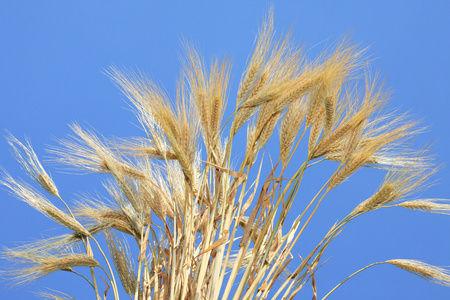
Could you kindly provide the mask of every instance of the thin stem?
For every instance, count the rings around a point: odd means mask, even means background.
[[[92,279],[92,285],[95,291],[97,300],[100,300],[101,298],[99,294],[98,289],[97,283],[95,275],[95,271],[93,267],[90,267],[90,271]],[[70,208],[60,195],[57,195],[57,196],[65,206],[74,220],[76,220],[76,219],[73,213]],[[88,251],[87,244],[83,237],[82,239],[86,252]]]
[[[71,270],[70,271],[71,273],[75,273],[74,274],[79,276],[86,280],[91,286],[94,290],[96,290],[94,285],[92,284],[88,278],[81,274],[75,271]]]
[[[306,166],[306,168],[308,168],[314,165],[326,160],[326,158],[322,158],[324,159],[321,159],[317,161]]]
[[[140,280],[142,269],[143,260],[141,259],[142,257],[142,247],[144,247],[142,242],[144,237],[143,238],[143,233],[141,230],[141,244],[139,254],[138,268],[137,275],[135,290],[135,293],[134,300],[137,300],[139,295],[139,288]]]
[[[65,206],[66,207],[70,214],[73,218],[74,219],[76,219],[74,215],[69,207],[66,202],[62,199],[60,195],[57,195],[57,196]]]
[[[95,271],[93,267],[90,267],[90,271],[93,282],[93,284],[91,284],[94,289],[96,296],[97,300],[101,300],[98,290],[98,288],[95,275]],[[84,277],[84,276],[80,274],[80,276]],[[87,281],[87,278],[86,279]]]
[[[351,278],[362,271],[363,271],[366,269],[375,265],[383,264],[387,262],[375,262],[377,263],[373,263],[355,272],[348,277],[336,286],[328,293],[321,299],[323,300],[325,299],[338,288],[344,283]]]
[[[118,290],[117,291],[117,286],[113,272],[110,264],[106,256],[101,247],[96,239],[92,237],[92,239],[93,239],[106,262],[111,275],[110,279],[112,284],[113,291],[114,293],[115,299],[119,299]]]
[[[286,164],[287,165],[289,165],[289,163],[292,158],[304,135],[306,133],[307,127],[305,127],[303,131],[294,148],[291,152],[290,156],[289,156],[287,161]]]

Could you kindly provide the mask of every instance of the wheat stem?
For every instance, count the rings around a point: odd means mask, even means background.
[[[344,283],[351,278],[361,272],[373,266],[386,263],[387,262],[375,262],[377,263],[373,263],[355,272],[348,277],[336,286],[321,299],[324,300],[332,293]]]

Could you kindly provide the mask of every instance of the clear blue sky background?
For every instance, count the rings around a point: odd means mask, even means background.
[[[137,68],[148,74],[172,93],[180,70],[178,54],[181,49],[180,39],[186,38],[197,43],[206,57],[231,55],[233,68],[229,102],[233,104],[239,80],[251,51],[257,30],[270,5],[269,1],[227,1],[222,4],[194,1],[165,4],[158,1],[0,1],[0,130],[7,129],[19,138],[29,136],[38,155],[46,157],[46,145],[55,145],[54,137],[65,137],[69,132],[68,124],[74,121],[90,125],[107,137],[116,136],[123,137],[143,134],[123,97],[102,71],[112,65]],[[293,38],[307,49],[336,41],[342,34],[351,33],[353,41],[370,47],[368,54],[375,59],[373,70],[381,70],[394,93],[391,106],[402,112],[411,110],[416,118],[421,118],[429,130],[417,139],[416,148],[432,141],[437,164],[448,164],[450,151],[450,57],[450,5],[447,1],[274,1],[276,27],[279,33],[285,32],[294,25]],[[450,266],[450,216],[428,214],[397,209],[383,209],[364,216],[347,227],[325,254],[330,260],[317,273],[319,298],[351,273],[372,262],[395,258],[412,258],[442,266]],[[367,270],[340,288],[331,299],[450,299],[450,288],[435,285],[394,267],[383,265]],[[0,244],[11,247],[20,242],[60,233],[56,225],[23,203],[12,198],[6,191],[0,190]],[[352,178],[341,191],[335,191],[324,205],[314,224],[319,232],[325,230],[377,188],[381,177]],[[9,290],[0,288],[0,299],[29,299],[35,296],[29,292],[48,287],[64,291],[79,299],[91,299],[90,289],[76,277],[57,274],[27,286]],[[101,177],[60,174],[51,164],[49,169],[66,199],[75,199],[74,193],[94,191]],[[435,177],[437,184],[423,193],[422,197],[450,198],[450,170],[447,166]],[[16,177],[26,177],[12,157],[5,141],[0,139],[0,164]],[[309,286],[298,297],[311,298]],[[311,245],[306,242],[296,250],[301,251]],[[315,232],[309,232],[312,240]]]

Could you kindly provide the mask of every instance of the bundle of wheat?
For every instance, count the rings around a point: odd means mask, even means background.
[[[66,204],[56,184],[43,168],[29,142],[24,145],[10,134],[8,140],[18,160],[31,177],[48,193],[66,206],[67,211],[62,210],[32,187],[13,178],[5,172],[2,182],[15,196],[72,232],[67,234],[3,251],[7,258],[16,263],[11,275],[21,283],[61,270],[81,276],[90,284],[97,299],[102,299],[97,278],[104,272],[115,299],[119,299],[119,278],[125,292],[133,299],[260,299],[273,298],[292,299],[307,283],[311,284],[315,300],[317,296],[315,273],[328,246],[352,220],[376,209],[395,206],[431,212],[448,213],[450,205],[441,199],[404,200],[424,186],[435,170],[426,152],[409,150],[405,141],[420,132],[415,122],[408,122],[405,116],[381,113],[389,95],[378,79],[367,74],[362,50],[344,38],[333,50],[312,60],[305,57],[288,36],[274,39],[272,13],[261,27],[254,50],[237,92],[234,113],[223,122],[228,91],[230,68],[227,58],[213,60],[208,68],[194,46],[186,45],[183,79],[178,84],[175,106],[162,89],[145,76],[111,67],[108,73],[134,106],[147,136],[113,143],[77,125],[71,125],[75,136],[60,142],[60,146],[51,149],[57,162],[90,172],[105,173],[111,178],[104,185],[113,203],[85,197],[73,209]],[[368,166],[388,170],[385,179],[377,191],[334,225],[298,265],[291,264],[294,245],[299,242],[324,199],[358,170]],[[309,188],[301,185],[308,168],[327,160],[335,162],[335,171],[300,212],[290,211],[301,189]],[[390,264],[440,284],[450,285],[450,277],[445,270],[413,260],[394,259],[372,264],[351,275],[328,294],[324,298],[352,276],[373,265]],[[279,125],[279,155],[265,175],[262,153]],[[236,137],[246,125],[247,146],[235,145]],[[89,267],[91,278],[75,271],[75,267]],[[98,240],[103,233],[110,255],[104,252]],[[139,250],[135,258],[126,241],[135,242]],[[294,222],[287,222],[288,213],[298,215]],[[246,154],[242,157],[233,156],[237,147]],[[306,150],[303,158],[298,152],[303,144]],[[43,294],[58,300],[64,296]]]

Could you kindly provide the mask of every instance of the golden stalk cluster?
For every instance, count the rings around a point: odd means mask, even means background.
[[[108,179],[103,182],[108,197],[80,196],[72,211],[54,182],[42,166],[29,142],[24,144],[9,134],[8,140],[17,159],[31,177],[51,196],[66,207],[64,211],[30,186],[4,172],[3,184],[17,197],[67,229],[67,234],[5,251],[5,256],[17,264],[10,274],[22,283],[60,270],[69,271],[84,278],[93,289],[93,293],[98,300],[111,289],[114,299],[120,298],[117,276],[130,299],[292,299],[307,283],[311,284],[313,296],[317,298],[315,271],[322,265],[322,258],[328,246],[354,218],[383,207],[403,207],[416,210],[449,214],[450,204],[440,199],[407,199],[421,189],[435,170],[425,152],[409,150],[405,141],[421,131],[404,116],[396,116],[381,111],[389,97],[382,83],[367,74],[361,51],[345,39],[316,59],[307,59],[289,35],[275,39],[271,13],[261,27],[253,54],[240,83],[231,117],[224,123],[231,68],[228,59],[213,59],[208,67],[194,46],[186,45],[183,74],[177,86],[175,105],[161,88],[143,75],[112,68],[107,72],[133,105],[147,135],[113,142],[75,124],[70,127],[75,134],[50,150],[57,162],[88,172],[103,173]],[[321,203],[358,170],[368,166],[389,170],[382,184],[374,194],[325,232],[317,245],[307,251],[299,264],[294,264],[293,248],[301,239]],[[321,178],[322,186],[312,199],[298,198],[307,169],[325,160],[335,168],[331,176]],[[413,260],[395,259],[383,262],[403,269],[432,281],[448,285],[450,281],[447,271]],[[268,168],[263,168],[263,151],[274,152],[274,144],[279,146],[279,152]],[[103,233],[110,255],[104,252],[98,240]],[[245,147],[238,142],[245,125],[247,134]],[[76,272],[81,266],[89,270],[89,275]],[[273,136],[279,126],[279,144]],[[293,223],[289,222],[288,215],[298,216]],[[304,145],[305,152],[298,151]]]

